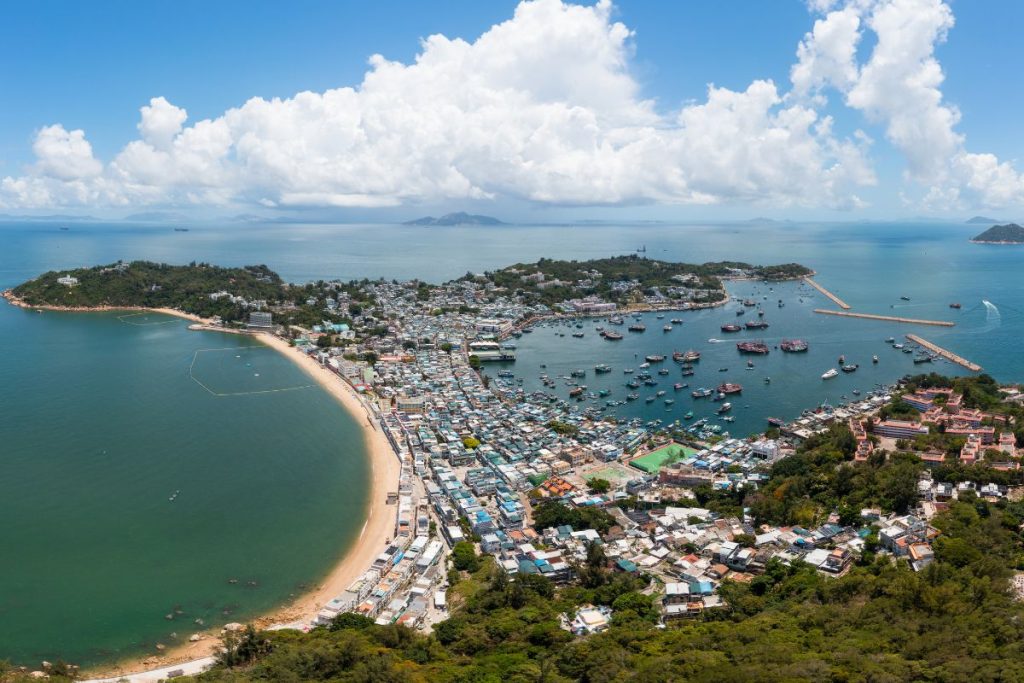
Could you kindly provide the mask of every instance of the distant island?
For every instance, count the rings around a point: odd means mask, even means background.
[[[1024,244],[1024,227],[1014,223],[1000,225],[995,225],[982,233],[972,238],[971,242],[975,243],[992,244]]]
[[[495,226],[493,225],[506,225],[503,221],[493,217],[484,215],[470,214],[463,212],[448,213],[438,218],[432,216],[428,216],[405,222],[404,225],[433,226],[481,225]]]
[[[982,216],[975,216],[966,221],[967,224],[987,224],[991,225],[999,222],[998,220]]]

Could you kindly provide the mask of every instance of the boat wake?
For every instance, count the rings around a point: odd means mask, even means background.
[[[721,343],[725,341],[725,340],[714,338],[709,338],[707,343]]]
[[[1001,324],[1001,315],[999,309],[991,302],[983,299],[982,302],[986,309],[986,322],[996,325]]]

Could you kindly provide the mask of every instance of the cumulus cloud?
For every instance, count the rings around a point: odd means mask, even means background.
[[[848,138],[837,135],[817,96],[827,84],[849,89],[857,74],[853,58],[862,15],[852,10],[821,19],[801,45],[792,97],[770,81],[755,80],[742,91],[709,86],[705,100],[666,112],[644,97],[630,70],[634,36],[629,28],[613,19],[609,0],[585,7],[556,0],[525,0],[511,17],[472,41],[435,35],[424,40],[414,62],[405,64],[374,55],[359,86],[304,93],[285,99],[252,99],[214,118],[189,123],[186,110],[157,96],[140,109],[139,135],[104,165],[94,158],[83,133],[54,126],[40,131],[36,143],[38,161],[21,177],[0,181],[0,203],[19,206],[186,204],[289,206],[383,206],[450,199],[511,198],[549,204],[703,203],[744,202],[780,205],[859,207],[858,189],[876,182],[867,155],[871,140],[859,133]]]
[[[968,152],[964,135],[956,129],[961,117],[959,109],[944,100],[941,88],[945,75],[934,53],[937,45],[945,41],[954,24],[953,12],[943,0],[850,0],[844,3],[831,0],[810,3],[811,8],[824,14],[798,48],[798,61],[791,71],[795,94],[814,96],[830,86],[844,95],[846,105],[864,113],[868,119],[884,126],[887,139],[906,157],[906,178],[923,186],[922,206],[936,209],[975,206],[1000,207],[1024,202],[1024,178],[1008,162],[1000,162],[994,154]],[[856,62],[856,48],[865,29],[873,32],[877,41],[864,64]]]

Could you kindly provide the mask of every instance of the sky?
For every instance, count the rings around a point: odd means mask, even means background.
[[[75,3],[44,1],[0,5],[0,159],[0,212],[122,215],[168,211],[193,216],[327,217],[342,220],[402,219],[463,209],[513,220],[817,218],[847,220],[924,216],[1017,215],[1024,200],[1024,138],[1015,134],[1024,93],[1017,85],[1024,58],[1015,47],[1024,3],[989,0],[749,0],[736,3],[536,0],[518,2],[246,2]]]

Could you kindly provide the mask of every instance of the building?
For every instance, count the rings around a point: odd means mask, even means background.
[[[873,429],[874,433],[882,437],[911,439],[919,435],[924,435],[928,434],[928,428],[920,422],[903,421],[895,420],[885,420],[875,424]]]
[[[63,275],[63,276],[57,279],[57,282],[62,285],[69,287],[77,286],[79,284],[79,280],[75,277],[67,275]]]
[[[273,328],[272,315],[270,312],[254,311],[249,313],[249,318],[248,327],[254,329],[269,329]]]

